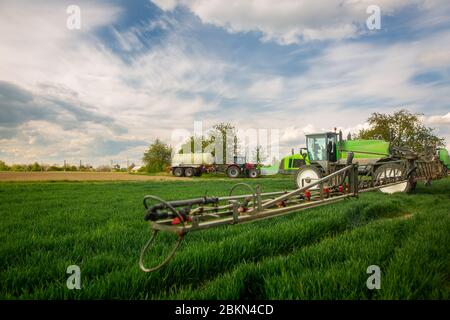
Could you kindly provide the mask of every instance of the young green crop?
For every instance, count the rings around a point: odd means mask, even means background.
[[[143,221],[142,199],[147,194],[154,194],[169,200],[207,195],[225,195],[236,181],[192,179],[193,181],[118,183],[0,183],[0,271],[0,298],[56,299],[73,298],[80,299],[116,298],[135,299],[207,298],[307,298],[311,299],[448,298],[449,225],[450,179],[438,181],[430,188],[420,186],[415,194],[387,195],[375,192],[362,194],[359,200],[354,199],[277,218],[246,224],[222,227],[190,234],[172,261],[157,273],[145,274],[139,270],[137,262],[141,248],[150,236],[148,224]],[[174,240],[173,235],[161,233],[156,248],[145,258],[149,264],[156,263],[159,256],[169,250]],[[382,270],[382,289],[371,291],[364,285],[367,278],[366,269],[370,264],[378,264]],[[248,181],[252,184],[262,184],[264,192],[292,188],[292,180],[272,178]],[[81,290],[68,290],[66,268],[73,264],[81,267]]]

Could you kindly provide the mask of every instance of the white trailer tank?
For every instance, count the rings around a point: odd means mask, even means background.
[[[185,154],[175,154],[172,158],[172,167],[178,166],[193,165],[209,165],[213,164],[215,159],[211,153],[189,153]]]

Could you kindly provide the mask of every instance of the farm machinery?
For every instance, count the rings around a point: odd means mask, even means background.
[[[225,173],[230,178],[237,178],[241,176],[252,178],[256,178],[261,174],[257,164],[249,163],[247,162],[245,157],[241,156],[233,156],[233,163],[223,164],[217,164],[212,154],[210,153],[189,153],[187,154],[176,154],[172,159],[171,171],[174,176],[179,177],[186,176],[184,177],[200,176],[204,173],[221,172]]]
[[[383,140],[342,140],[342,132],[329,132],[306,135],[306,148],[300,149],[300,153],[286,157],[281,160],[278,172],[284,174],[294,174],[296,187],[306,186],[316,180],[338,170],[344,166],[349,152],[353,153],[353,163],[358,163],[358,175],[365,176],[364,180],[378,180],[382,175],[395,176],[401,176],[406,175],[410,179],[393,187],[380,188],[380,191],[389,193],[411,191],[415,186],[415,175],[424,176],[424,170],[440,175],[444,175],[449,165],[448,154],[445,149],[439,149],[438,153],[418,154],[406,149],[396,147]]]
[[[140,269],[145,272],[156,271],[169,263],[185,237],[188,233],[228,225],[250,222],[284,215],[352,198],[358,198],[360,193],[377,190],[387,193],[400,192],[408,192],[414,189],[417,182],[421,180],[428,184],[433,180],[447,176],[447,168],[436,154],[423,155],[399,148],[393,148],[386,142],[379,140],[349,140],[344,142],[340,134],[330,132],[307,136],[307,148],[301,151],[302,156],[294,175],[295,186],[294,190],[282,190],[274,192],[263,192],[261,186],[253,186],[242,182],[235,184],[226,195],[220,197],[206,196],[191,199],[168,201],[153,195],[148,195],[142,200],[146,211],[144,220],[150,222],[152,235],[141,251],[139,263]],[[165,257],[159,257],[158,261],[153,260],[152,266],[148,267],[144,261],[149,250],[155,244],[159,231],[175,234],[177,239]],[[248,190],[248,194],[235,194],[238,189]]]

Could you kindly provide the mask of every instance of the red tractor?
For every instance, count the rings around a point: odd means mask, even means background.
[[[256,178],[260,175],[260,171],[257,165],[252,163],[247,163],[245,157],[239,156],[235,156],[234,159],[234,163],[225,165],[226,166],[225,170],[224,170],[229,178],[236,178],[240,176],[241,175],[243,175],[250,178]]]

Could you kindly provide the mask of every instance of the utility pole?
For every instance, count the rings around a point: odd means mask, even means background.
[[[64,160],[64,173],[66,170],[66,160]]]

